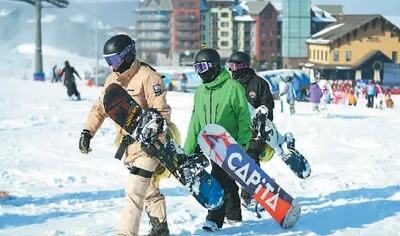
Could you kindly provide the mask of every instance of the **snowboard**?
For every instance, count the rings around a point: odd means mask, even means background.
[[[241,185],[273,218],[282,228],[286,229],[292,227],[300,217],[301,211],[300,205],[282,188],[256,164],[254,160],[250,157],[222,126],[214,124],[208,124],[200,132],[198,138],[198,143],[203,153],[223,169],[231,177]]]
[[[252,120],[252,127],[253,133],[256,133],[256,139],[261,139],[272,148],[273,148],[275,152],[285,163],[292,171],[296,176],[302,179],[305,179],[309,177],[311,173],[311,167],[308,161],[294,146],[294,141],[293,134],[289,132],[283,135],[278,131],[274,123],[267,118],[268,110],[265,106],[265,108],[260,107],[260,108],[256,110],[249,104],[249,109],[251,114]]]
[[[143,150],[150,155],[156,157],[165,168],[169,170],[174,177],[187,189],[202,206],[208,209],[213,210],[220,208],[224,201],[224,193],[222,188],[217,180],[204,170],[204,166],[209,164],[206,156],[192,155],[187,155],[182,148],[178,145],[169,137],[162,141],[157,140]],[[125,89],[118,84],[114,83],[106,88],[103,102],[105,110],[109,117],[126,131],[134,138],[132,134],[137,131],[139,121],[143,118],[145,112],[131,96],[127,93]]]

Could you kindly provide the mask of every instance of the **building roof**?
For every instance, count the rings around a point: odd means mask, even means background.
[[[400,16],[383,16],[390,21],[392,23],[399,28],[400,28]]]
[[[136,11],[171,11],[173,8],[170,0],[145,0],[139,2],[139,6],[137,10],[136,8]]]
[[[259,15],[270,2],[271,1],[262,0],[257,1],[247,2],[248,10],[250,15]]]
[[[234,5],[232,10],[239,16],[246,15],[249,11],[248,4],[247,6],[247,1],[243,0],[245,1],[242,1],[238,4]]]
[[[249,15],[244,15],[242,16],[236,16],[234,17],[234,21],[243,22],[253,22],[256,20]]]
[[[336,23],[331,25],[325,29],[311,36],[311,38],[307,40],[308,43],[321,44],[329,44],[339,39],[345,35],[352,32],[353,30],[357,29],[370,22],[376,19],[382,19],[396,27],[400,32],[399,28],[384,18],[383,16],[375,14],[370,15],[344,15],[343,18]]]
[[[280,0],[270,0],[271,4],[274,6],[277,11],[281,13],[283,10],[283,2]]]
[[[320,8],[316,5],[311,5],[312,14],[312,18],[313,22],[318,22],[333,23],[337,21],[335,17],[332,16],[332,14]]]
[[[343,14],[343,6],[341,5],[315,5],[319,8],[325,11],[331,13],[329,14],[336,15]]]

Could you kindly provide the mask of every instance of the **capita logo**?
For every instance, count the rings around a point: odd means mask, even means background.
[[[247,190],[251,190],[252,195],[259,196],[259,199],[275,213],[279,197],[279,190],[274,194],[275,189],[259,172],[255,167],[259,167],[254,163],[250,163],[251,159],[249,157],[245,157],[239,152],[232,152],[225,161],[227,166],[238,179],[246,189]]]

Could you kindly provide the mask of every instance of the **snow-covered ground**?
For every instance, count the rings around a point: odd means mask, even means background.
[[[67,98],[65,89],[62,85],[26,80],[3,78],[1,82],[0,103],[0,190],[8,190],[12,195],[12,199],[0,200],[0,235],[113,235],[123,203],[124,188],[128,173],[123,164],[113,158],[116,148],[113,143],[115,126],[108,120],[92,141],[93,152],[85,156],[78,151],[79,135],[90,107],[100,92],[100,88],[89,88],[80,83],[78,88],[84,99],[80,103]],[[217,235],[400,235],[400,144],[400,109],[388,110],[367,109],[363,106],[353,107],[331,105],[327,117],[312,115],[310,103],[297,104],[297,114],[293,116],[275,111],[275,122],[281,131],[292,131],[296,137],[298,149],[309,158],[312,168],[312,176],[306,180],[300,180],[276,157],[262,166],[282,187],[299,200],[302,206],[302,217],[291,230],[283,230],[268,216],[259,220],[254,213],[243,209],[243,222],[234,226],[226,225]],[[162,180],[161,187],[167,201],[169,230],[175,235],[208,235],[199,228],[207,212],[172,178]],[[168,100],[173,110],[172,120],[179,126],[184,139],[192,108],[192,94],[169,93]],[[145,234],[150,228],[147,217],[144,213],[140,233]],[[400,106],[400,98],[395,98],[395,106]]]

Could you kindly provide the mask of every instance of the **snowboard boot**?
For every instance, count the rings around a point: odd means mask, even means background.
[[[225,218],[225,221],[224,222],[230,225],[234,225],[243,221],[239,220]]]
[[[152,226],[151,230],[147,236],[169,236],[169,232],[168,225],[166,221],[161,223],[157,217],[153,217],[149,215],[150,223]]]
[[[253,199],[252,198],[243,188],[241,191],[241,193],[242,205],[247,209],[254,208],[256,204],[256,201]]]
[[[202,229],[209,232],[217,232],[219,229],[220,231],[220,229],[215,222],[207,220],[204,224],[203,223]]]
[[[287,144],[287,148],[291,150],[294,150],[295,148],[295,140],[292,133],[289,132],[284,135],[286,144]]]

